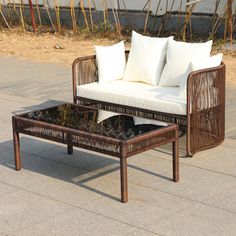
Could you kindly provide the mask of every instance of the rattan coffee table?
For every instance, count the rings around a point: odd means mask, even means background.
[[[15,169],[20,170],[21,166],[19,133],[37,137],[65,144],[67,145],[68,154],[72,154],[74,146],[113,156],[120,159],[121,200],[124,203],[128,201],[127,163],[127,158],[155,147],[163,145],[172,141],[173,163],[173,182],[179,182],[179,167],[178,144],[178,130],[177,125],[173,124],[158,125],[151,120],[120,114],[108,112],[106,111],[67,103],[45,109],[14,116],[12,117],[15,161]]]

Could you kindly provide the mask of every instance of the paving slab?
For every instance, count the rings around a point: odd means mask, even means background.
[[[76,209],[71,212],[64,214],[59,215],[39,224],[28,227],[15,235],[29,236],[33,235],[38,236],[43,235],[48,236],[55,235],[59,235],[63,236],[65,235],[78,236],[82,236],[86,235],[91,236],[95,235],[100,236],[108,236],[112,235],[117,236],[122,236],[137,229],[131,225],[120,222],[114,221],[111,219],[86,211],[80,209]]]
[[[236,148],[235,143],[234,143],[229,139],[227,139],[223,144],[213,149],[207,150],[198,153],[191,163],[192,167],[193,166],[199,167],[206,170],[210,170],[227,175],[230,175],[235,177],[236,179],[236,164],[235,160]]]
[[[5,183],[1,183],[0,181],[0,201],[2,196],[10,193],[15,191],[19,191],[17,190],[19,189],[12,186]]]
[[[91,210],[99,214],[105,215],[119,221],[126,222],[137,227],[142,227],[153,222],[153,223],[163,218],[166,218],[182,209],[187,208],[191,206],[192,202],[185,199],[177,198],[174,196],[158,191],[157,191],[130,183],[129,184],[129,202],[126,204],[122,204],[111,199],[102,198],[95,200],[89,204],[83,207],[86,209]]]
[[[1,196],[0,207],[0,228],[3,233],[9,234],[13,234],[18,232],[28,226],[32,224],[40,223],[41,222],[56,215],[68,212],[72,210],[72,207],[62,203],[33,194],[31,193],[20,190],[12,193],[4,194],[6,195]]]
[[[67,66],[63,66],[46,63],[40,63],[34,62],[27,60],[19,60],[14,57],[2,57],[1,55],[0,60],[1,69],[4,68],[6,69],[0,72],[3,79],[0,80],[0,88],[1,92],[11,95],[16,95],[14,96],[33,98],[42,100],[53,99],[58,100],[62,100],[61,90],[63,93],[63,101],[72,101],[71,91],[72,90],[71,67]]]
[[[145,226],[144,228],[157,233],[161,235],[167,235],[171,236],[173,235],[177,236],[202,235],[208,236],[209,235],[220,236],[225,235],[230,236],[234,236],[236,231],[236,215],[223,210],[203,204],[196,204],[182,211],[160,221],[148,226]]]

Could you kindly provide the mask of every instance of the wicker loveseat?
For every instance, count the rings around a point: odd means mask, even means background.
[[[177,123],[180,130],[186,132],[186,155],[191,156],[198,151],[216,146],[223,142],[225,134],[225,64],[223,63],[217,67],[196,71],[189,74],[187,82],[187,100],[178,100],[174,89],[158,90],[153,85],[153,90],[155,94],[152,101],[148,100],[149,106],[144,105],[147,94],[143,93],[144,100],[142,102],[138,96],[141,92],[140,87],[142,83],[136,86],[137,93],[136,103],[134,95],[130,95],[129,86],[123,86],[123,100],[120,92],[121,90],[119,82],[109,91],[99,90],[98,83],[93,83],[98,81],[98,74],[95,55],[91,56],[77,58],[73,63],[72,67],[73,75],[73,99],[74,103],[102,108],[103,109],[148,118],[164,121]],[[153,91],[149,84],[148,85],[148,91]],[[129,85],[134,82],[125,82]],[[128,56],[128,50],[125,55]],[[129,97],[134,98],[130,100]]]

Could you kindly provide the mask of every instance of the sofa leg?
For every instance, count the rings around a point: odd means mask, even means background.
[[[190,146],[191,147],[190,141],[191,143],[190,139],[190,135],[189,131],[190,133],[189,129],[187,129],[186,138],[186,157],[193,157],[193,152],[192,154],[191,150]]]

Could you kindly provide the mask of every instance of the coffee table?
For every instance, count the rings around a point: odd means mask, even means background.
[[[18,172],[21,168],[20,145],[19,133],[37,137],[65,144],[67,145],[68,154],[73,154],[73,146],[106,154],[116,157],[120,159],[121,200],[124,203],[128,201],[127,161],[128,158],[134,155],[167,143],[172,142],[173,174],[173,182],[179,182],[179,166],[178,143],[178,128],[176,124],[161,123],[157,123],[157,121],[134,117],[122,114],[114,113],[89,107],[80,106],[74,104],[67,103],[36,111],[30,112],[12,117],[15,161],[15,168]]]

